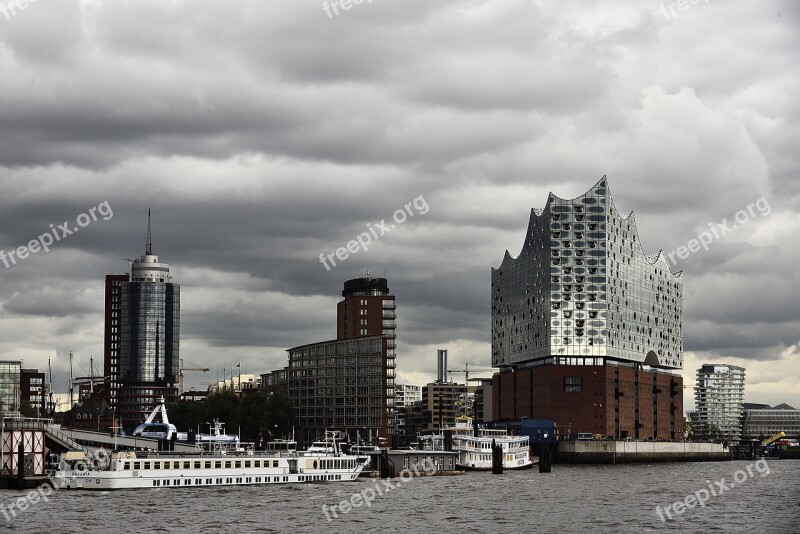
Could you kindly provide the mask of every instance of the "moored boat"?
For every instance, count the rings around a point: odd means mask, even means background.
[[[124,451],[112,453],[105,465],[88,467],[85,461],[67,458],[60,461],[59,469],[52,474],[53,482],[65,489],[110,490],[122,489],[277,484],[327,481],[332,482],[357,480],[368,458],[339,453],[338,444],[334,441],[331,445],[331,452],[298,454],[284,450],[269,450],[264,452],[219,450],[193,453]]]

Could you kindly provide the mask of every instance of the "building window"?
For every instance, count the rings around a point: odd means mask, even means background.
[[[582,377],[564,377],[564,392],[580,392],[582,387]]]

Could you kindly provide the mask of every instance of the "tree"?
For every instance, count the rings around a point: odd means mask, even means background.
[[[211,395],[204,401],[182,401],[169,407],[169,414],[176,419],[175,423],[182,422],[192,430],[202,429],[216,418],[225,424],[228,433],[238,433],[242,442],[257,442],[276,438],[281,435],[287,436],[291,434],[293,422],[293,406],[291,400],[283,394],[263,395],[251,395],[239,396],[232,392],[222,392]]]

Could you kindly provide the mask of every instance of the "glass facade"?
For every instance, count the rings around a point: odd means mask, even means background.
[[[682,281],[679,273],[673,275],[661,253],[646,255],[640,242],[633,213],[622,215],[615,208],[605,176],[585,194],[574,199],[563,200],[550,193],[545,210],[532,210],[525,241],[519,256],[514,258],[507,251],[500,267],[491,271],[492,291],[492,366],[505,367],[554,356],[597,357],[636,362],[659,368],[682,369]]]
[[[163,382],[172,384],[177,382],[179,359],[180,304],[180,287],[175,284],[158,284],[142,282],[130,282],[122,285],[121,294],[120,346],[119,365],[121,382]]]
[[[20,387],[21,361],[0,361],[0,412],[8,412],[13,411],[16,407],[16,399],[19,393]]]

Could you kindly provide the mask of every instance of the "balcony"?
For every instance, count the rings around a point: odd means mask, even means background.
[[[396,313],[394,309],[390,310],[386,310],[384,307],[384,311],[382,313],[382,318],[385,319],[392,319],[392,320],[396,319]]]

